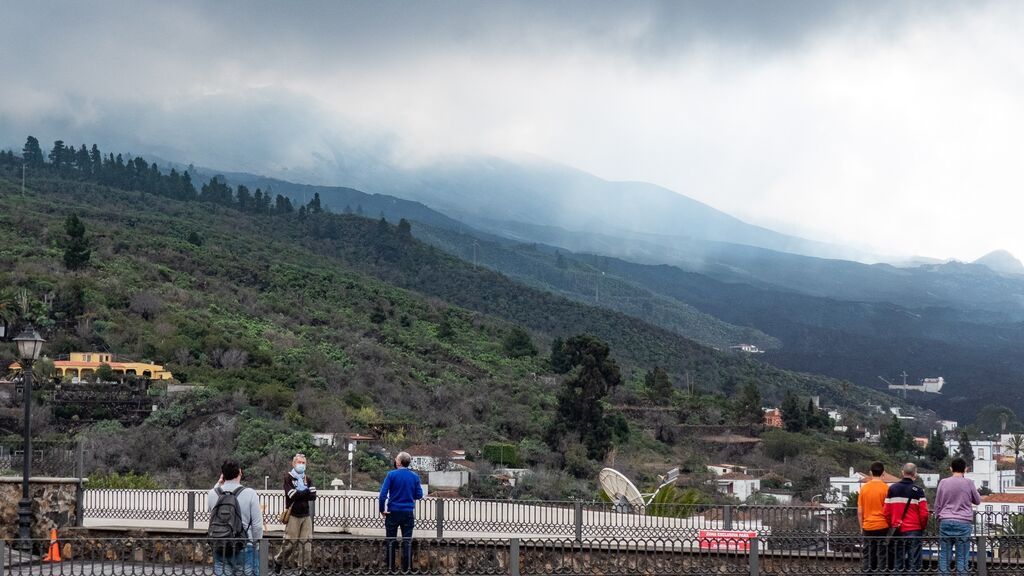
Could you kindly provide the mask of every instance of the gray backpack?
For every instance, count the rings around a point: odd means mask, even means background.
[[[214,545],[226,552],[235,553],[244,548],[248,539],[248,528],[242,524],[240,507],[237,497],[246,487],[242,486],[232,491],[225,492],[219,486],[215,490],[218,495],[217,501],[212,509],[207,534],[208,538],[212,540]]]

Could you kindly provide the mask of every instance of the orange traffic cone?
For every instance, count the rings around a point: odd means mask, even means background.
[[[43,557],[42,562],[62,562],[57,536],[57,529],[51,529],[50,534],[50,541],[49,552]]]

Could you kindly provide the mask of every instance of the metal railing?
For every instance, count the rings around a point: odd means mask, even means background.
[[[614,505],[600,502],[564,501],[525,501],[427,498],[416,503],[415,515],[418,533],[438,537],[459,536],[572,538],[577,541],[596,538],[678,538],[695,537],[707,530],[740,530],[775,536],[816,534],[857,535],[861,532],[855,509],[800,506],[662,505],[629,513],[618,511]],[[85,489],[80,525],[203,529],[208,521],[207,490],[147,490]],[[319,532],[332,531],[366,535],[378,534],[385,528],[376,497],[322,490],[314,504],[314,522]],[[988,535],[1020,534],[1024,527],[1024,514],[980,511],[975,514],[975,533]],[[277,519],[285,504],[282,491],[257,491],[264,510],[264,522],[270,530],[282,529]],[[926,535],[937,535],[937,523],[933,518]]]
[[[892,574],[940,575],[939,551],[944,542],[935,536],[867,539],[853,536],[812,535],[787,537],[765,536],[758,537],[678,538],[531,539],[527,538],[489,539],[416,538],[411,541],[411,562],[403,567],[400,539],[374,538],[320,538],[298,543],[266,538],[236,553],[225,551],[222,543],[201,538],[77,538],[35,542],[31,552],[14,551],[12,541],[0,545],[0,573],[11,576],[54,575],[80,576],[222,575],[268,576],[272,573],[334,575],[373,575],[397,572],[422,575],[541,575],[646,574],[659,575],[710,574],[756,576],[812,575],[869,576]],[[1024,574],[1024,536],[974,537],[970,537],[965,572],[972,576],[1007,576]],[[877,560],[865,559],[864,550],[873,544],[884,551]],[[60,554],[60,562],[43,561],[41,553]]]
[[[32,446],[31,471],[33,476],[51,476],[73,478],[81,478],[83,469],[83,448],[79,443],[65,442],[33,441]],[[0,476],[21,476],[23,469],[23,462],[24,446],[21,440],[11,441],[0,440]]]

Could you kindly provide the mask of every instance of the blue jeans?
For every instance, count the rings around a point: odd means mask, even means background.
[[[893,550],[895,557],[895,563],[894,567],[896,572],[919,572],[923,566],[922,547],[922,541],[923,531],[919,530],[913,531],[900,531],[894,541],[894,546]]]
[[[967,575],[967,563],[973,526],[971,523],[952,520],[941,520],[939,527],[940,542],[939,557],[939,574],[949,574],[950,555],[955,545],[956,570],[958,575]]]
[[[394,571],[395,567],[394,550],[396,542],[395,538],[400,527],[402,534],[402,570],[407,571],[411,570],[412,554],[412,540],[414,524],[414,513],[410,511],[390,511],[385,518],[385,533],[387,541],[386,545],[387,549],[386,556],[388,570]]]
[[[215,576],[255,576],[253,560],[255,556],[253,544],[248,544],[237,551],[215,544],[213,556],[214,560],[214,572]]]

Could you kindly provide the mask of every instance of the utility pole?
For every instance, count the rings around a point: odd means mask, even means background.
[[[22,177],[21,194],[23,198],[25,195],[25,178],[27,165],[23,162],[22,169]]]

